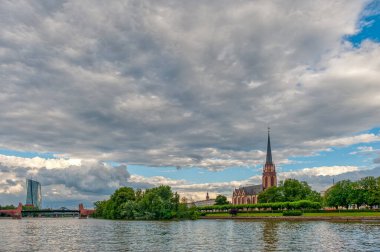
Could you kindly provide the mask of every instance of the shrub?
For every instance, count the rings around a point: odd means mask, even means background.
[[[301,216],[303,214],[302,211],[296,210],[289,210],[287,211],[283,211],[283,216]]]

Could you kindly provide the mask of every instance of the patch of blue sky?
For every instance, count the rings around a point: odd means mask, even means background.
[[[378,153],[377,151],[361,152],[357,147],[371,147],[375,150],[380,150],[380,142],[373,142],[371,143],[361,143],[353,145],[346,147],[335,147],[331,148],[331,151],[320,151],[317,155],[313,156],[303,157],[294,157],[289,159],[295,163],[289,164],[281,165],[282,171],[292,171],[299,170],[304,168],[308,168],[326,166],[356,166],[360,168],[364,168],[369,169],[374,167],[373,159],[377,157]]]
[[[367,5],[362,12],[361,17],[357,24],[359,32],[353,35],[349,36],[348,35],[345,39],[349,41],[356,47],[360,47],[361,43],[365,40],[371,40],[380,43],[380,0],[374,0]]]
[[[0,153],[1,155],[12,156],[27,158],[42,157],[40,158],[50,159],[54,159],[55,157],[55,153],[49,152],[42,153],[36,152],[19,151],[4,149],[0,149]]]

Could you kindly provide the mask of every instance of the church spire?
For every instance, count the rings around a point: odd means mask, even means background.
[[[277,178],[275,164],[273,163],[271,150],[270,137],[270,129],[268,126],[268,136],[267,149],[266,162],[263,168],[262,185],[263,190],[267,190],[266,189],[277,185]]]
[[[266,164],[271,164],[273,163],[272,160],[271,146],[270,141],[270,127],[268,127],[268,136],[267,151],[266,160]]]

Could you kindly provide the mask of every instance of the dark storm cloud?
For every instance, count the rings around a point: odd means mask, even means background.
[[[363,49],[354,49],[341,43],[342,36],[356,32],[355,23],[365,1],[338,1],[275,3],[264,1],[213,1],[209,2],[173,1],[26,1],[14,2],[3,2],[0,8],[1,92],[0,97],[0,143],[3,148],[64,153],[80,157],[148,165],[197,166],[213,169],[220,169],[230,166],[252,164],[259,156],[252,151],[265,148],[265,130],[269,122],[273,129],[274,149],[281,149],[290,154],[308,154],[319,147],[304,146],[305,141],[349,135],[379,125],[379,119],[373,116],[373,110],[380,109],[380,105],[366,98],[380,93],[378,82],[379,46],[369,44]],[[338,70],[362,69],[362,58],[366,59],[366,70],[347,77]],[[80,189],[104,190],[86,181],[78,185]],[[44,174],[51,178],[66,175],[46,170]]]
[[[73,188],[82,193],[91,193],[104,195],[105,194],[110,194],[119,187],[128,185],[128,180],[130,175],[127,170],[126,166],[110,167],[100,164],[86,164],[79,167],[77,166],[73,166],[63,169],[47,169],[45,168],[39,169],[35,177],[43,186],[56,185],[63,185],[68,188]]]

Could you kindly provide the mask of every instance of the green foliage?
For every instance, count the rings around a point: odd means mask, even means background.
[[[201,211],[226,211],[232,209],[236,209],[248,211],[253,210],[271,210],[294,209],[321,209],[322,206],[320,202],[314,202],[307,200],[299,200],[301,201],[289,202],[284,202],[262,203],[252,204],[230,205],[220,205],[206,206],[198,207],[197,209]]]
[[[301,216],[303,215],[302,211],[296,210],[286,210],[288,211],[283,211],[283,216]]]
[[[372,176],[363,178],[358,181],[354,182],[347,180],[340,181],[328,189],[325,194],[324,200],[326,205],[332,207],[338,208],[339,207],[343,207],[347,208],[351,206],[359,207],[365,205],[371,208],[376,205],[379,206],[380,204],[380,177],[376,179]]]
[[[135,219],[154,220],[171,219],[175,218],[182,219],[197,219],[200,213],[194,208],[188,208],[186,204],[179,202],[179,195],[172,192],[170,186],[159,186],[159,187],[148,189],[144,191],[139,190],[135,191],[131,188],[125,187],[120,188],[114,192],[108,200],[94,202],[96,211],[93,216],[96,218],[117,219]]]
[[[28,206],[23,205],[22,208],[22,210],[30,210],[28,211],[34,210],[38,210],[39,208],[32,205],[26,205]]]
[[[260,203],[281,202],[290,202],[302,200],[309,200],[315,202],[321,202],[322,200],[320,194],[317,192],[312,190],[310,186],[305,182],[301,182],[295,179],[287,179],[283,182],[280,182],[280,185],[277,187],[272,187],[264,191],[259,194],[258,199]]]
[[[218,195],[215,200],[215,205],[225,205],[229,203],[227,200],[227,197],[223,195]]]
[[[279,187],[273,186],[275,187],[271,187],[264,191],[259,194],[259,201],[260,203],[271,202],[282,202],[286,201],[284,195],[283,196],[283,191],[281,186]]]
[[[0,204],[0,210],[12,210],[18,208],[13,205],[9,205],[1,206]]]

